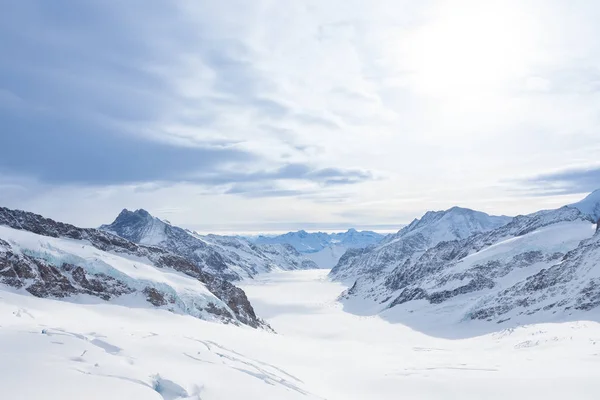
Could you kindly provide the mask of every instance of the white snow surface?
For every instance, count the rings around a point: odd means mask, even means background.
[[[327,270],[266,273],[242,284],[259,314],[267,320],[279,334],[242,327],[213,323],[153,308],[134,308],[111,304],[82,304],[35,298],[0,288],[0,398],[8,400],[33,399],[56,400],[84,399],[89,400],[126,399],[263,400],[322,399],[332,400],[399,399],[596,399],[600,388],[600,324],[586,321],[534,325],[506,329],[482,336],[466,335],[465,339],[444,339],[452,335],[441,331],[427,335],[401,324],[390,324],[378,316],[362,317],[346,313],[335,299],[345,287],[326,279]]]
[[[305,253],[304,256],[317,264],[319,268],[330,269],[334,267],[345,252],[347,251],[348,247],[340,244],[331,244],[317,252],[309,253]]]
[[[570,205],[569,207],[579,209],[582,213],[587,215],[591,217],[596,221],[600,221],[600,188],[590,194],[585,198],[579,202]]]

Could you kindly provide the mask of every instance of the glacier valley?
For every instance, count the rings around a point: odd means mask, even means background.
[[[430,212],[393,234],[384,236],[351,230],[336,235],[300,232],[257,240],[236,236],[201,235],[160,220],[144,210],[122,211],[113,222],[97,229],[75,227],[28,212],[0,207],[0,399],[184,400],[279,399],[361,400],[366,399],[565,399],[595,399],[600,389],[600,258],[600,190],[580,202],[555,209],[515,217],[495,216],[459,207]],[[341,245],[345,250],[332,269],[309,256]]]
[[[497,399],[516,398],[539,399],[595,399],[600,387],[600,324],[589,321],[528,325],[462,339],[450,339],[422,333],[401,324],[392,324],[378,316],[362,317],[345,312],[336,299],[344,286],[326,279],[327,270],[274,272],[241,283],[256,309],[278,333],[204,321],[188,315],[178,315],[163,310],[102,303],[80,304],[26,296],[6,290],[0,291],[0,367],[3,399],[152,399],[156,400],[193,399],[212,400],[235,399],[313,399],[346,400],[411,398],[416,399]]]

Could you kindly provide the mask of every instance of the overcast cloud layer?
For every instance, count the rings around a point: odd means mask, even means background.
[[[110,222],[122,208],[144,208],[172,222],[204,231],[245,231],[364,227],[392,229],[429,210],[460,205],[498,214],[518,214],[569,203],[600,187],[600,7],[597,1],[506,0],[498,1],[295,1],[183,1],[131,0],[122,2],[62,0],[4,1],[0,15],[0,139],[0,205],[25,209],[86,227]]]

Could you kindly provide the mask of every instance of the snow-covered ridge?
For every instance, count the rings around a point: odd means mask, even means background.
[[[313,262],[299,253],[292,247],[279,244],[264,246],[255,244],[244,238],[236,236],[201,235],[165,222],[153,216],[145,210],[141,209],[134,211],[124,209],[118,216],[112,224],[100,226],[100,229],[122,237],[136,243],[158,246],[194,262],[202,269],[229,281],[236,281],[245,278],[251,278],[257,274],[277,270],[314,269],[318,267]]]
[[[335,279],[344,280],[362,278],[372,278],[387,273],[411,259],[419,256],[428,249],[441,242],[464,239],[478,233],[487,232],[504,225],[511,221],[511,217],[495,216],[464,208],[454,207],[446,211],[428,212],[420,219],[416,219],[410,224],[395,234],[386,236],[379,245],[370,248],[366,251],[357,253],[351,252],[341,258],[337,265],[332,270],[330,276]]]
[[[384,239],[382,245],[388,245],[400,239],[415,235],[421,234],[427,237],[430,244],[433,245],[443,241],[462,239],[466,238],[476,233],[486,232],[505,225],[511,221],[512,217],[502,216],[492,216],[482,212],[460,207],[454,207],[444,211],[429,211],[421,219],[416,219],[410,224],[402,229],[396,234],[390,235]]]
[[[54,221],[35,214],[22,211],[0,208],[0,282],[21,292],[40,297],[48,297],[80,301],[92,299],[150,307],[161,307],[173,312],[186,314],[205,319],[245,324],[254,327],[264,326],[263,322],[257,318],[243,291],[230,283],[204,271],[188,260],[158,247],[140,245],[106,232],[94,229],[84,229]]]
[[[501,323],[526,323],[537,317],[547,321],[563,318],[574,312],[587,311],[600,305],[600,264],[596,212],[600,207],[600,198],[598,190],[579,203],[554,210],[546,210],[513,218],[502,226],[469,235],[458,235],[454,218],[448,223],[439,224],[444,218],[437,213],[429,213],[377,247],[345,255],[331,273],[335,278],[344,279],[348,273],[355,274],[354,286],[341,297],[349,311],[369,314],[382,312],[388,318],[401,321],[414,320],[413,315],[429,316],[440,323],[444,320],[450,324],[468,320],[479,319]],[[457,239],[435,241],[447,235]]]
[[[304,253],[313,253],[318,252],[331,245],[340,245],[349,248],[366,247],[377,243],[385,236],[378,233],[370,231],[360,231],[352,228],[345,232],[331,233],[317,232],[309,233],[303,230],[295,232],[289,232],[285,234],[276,236],[259,236],[252,240],[258,244],[279,244],[284,243],[292,245],[298,251]]]
[[[576,208],[584,214],[590,216],[593,220],[598,221],[600,220],[600,189],[595,191],[590,194],[585,198],[579,202],[567,206],[571,208]]]

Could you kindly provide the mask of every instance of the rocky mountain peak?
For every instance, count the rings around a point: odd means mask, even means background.
[[[473,233],[486,231],[497,228],[510,222],[511,218],[503,216],[492,216],[480,211],[455,206],[447,210],[441,211],[428,211],[419,219],[415,219],[412,223],[398,232],[394,237],[402,237],[408,234],[425,230],[432,230],[451,233],[458,238],[465,238]]]
[[[152,244],[157,244],[160,240],[164,233],[165,225],[160,219],[154,217],[147,211],[143,209],[138,209],[134,211],[123,209],[114,221],[108,225],[102,225],[100,229],[116,234],[126,239],[137,243]]]
[[[138,219],[149,219],[153,218],[151,214],[147,211],[144,209],[138,209],[134,211],[131,211],[125,208],[119,214],[115,220],[114,223],[116,223],[120,221],[128,221],[133,218]]]

